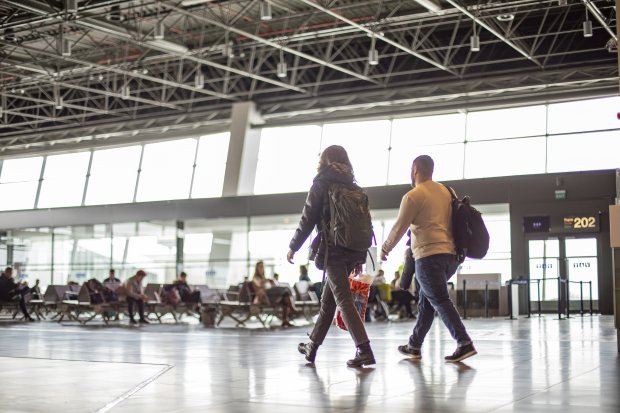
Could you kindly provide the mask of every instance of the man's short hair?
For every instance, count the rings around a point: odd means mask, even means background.
[[[422,175],[426,177],[432,177],[434,170],[434,162],[432,158],[428,155],[421,155],[413,160],[413,165],[417,167],[418,172]]]
[[[136,272],[136,276],[141,276],[145,277],[147,275],[145,271],[143,270],[139,270]]]

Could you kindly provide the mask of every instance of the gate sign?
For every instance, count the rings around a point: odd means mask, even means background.
[[[574,232],[600,232],[600,219],[598,214],[581,214],[579,215],[575,215],[565,216],[563,219],[563,227],[565,231]]]

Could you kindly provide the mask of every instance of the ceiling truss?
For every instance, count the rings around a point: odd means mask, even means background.
[[[61,0],[9,0],[0,2],[0,151],[6,154],[43,149],[51,144],[71,147],[95,140],[120,142],[133,138],[226,129],[232,103],[253,99],[269,124],[347,117],[353,114],[373,116],[394,111],[446,110],[454,106],[483,105],[489,102],[558,99],[590,94],[611,94],[617,79],[615,8],[606,0],[571,0],[561,7],[557,1],[512,0],[508,1],[434,0],[440,10],[430,11],[422,3],[405,0],[270,0],[273,12],[271,20],[260,20],[260,0],[214,0],[187,7],[179,0],[82,0],[77,13],[67,13]],[[585,38],[581,29],[587,7],[594,20],[594,36]],[[368,52],[373,41],[380,57],[377,65],[369,63]],[[476,27],[482,50],[473,52],[469,41]],[[164,39],[155,39],[155,29],[163,23]],[[63,39],[71,44],[71,53],[62,53]],[[284,74],[277,72],[283,62],[287,66]]]

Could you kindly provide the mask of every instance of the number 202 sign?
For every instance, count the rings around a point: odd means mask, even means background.
[[[599,217],[595,215],[579,215],[577,216],[572,216],[564,217],[563,221],[565,230],[579,232],[599,232]]]

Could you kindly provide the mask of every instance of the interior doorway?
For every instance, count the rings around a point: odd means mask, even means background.
[[[530,298],[532,311],[537,311],[539,300],[543,311],[557,311],[558,300],[566,300],[565,282],[569,282],[569,298],[571,302],[571,309],[578,309],[580,304],[573,304],[581,299],[582,294],[587,308],[591,297],[594,307],[598,309],[598,242],[596,237],[586,236],[558,236],[539,239],[528,239],[528,265],[530,284]]]

